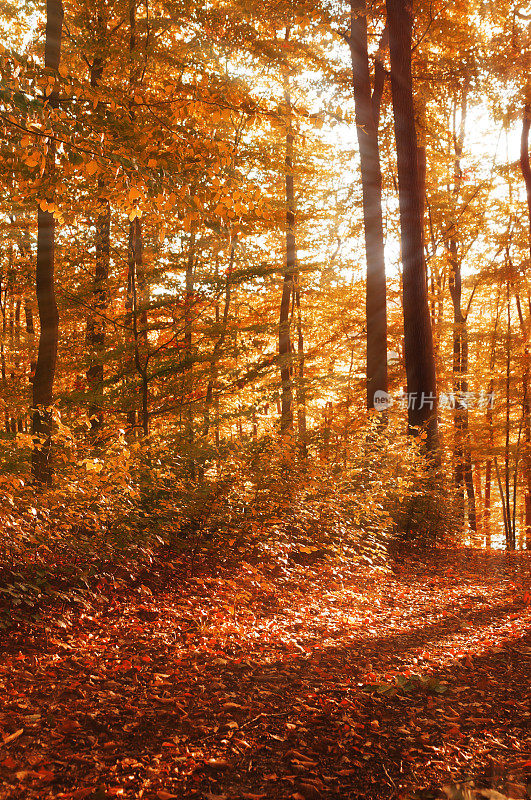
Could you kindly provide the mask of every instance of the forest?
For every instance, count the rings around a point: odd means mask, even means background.
[[[511,0],[0,0],[0,85],[0,575],[0,800],[143,798],[147,800],[461,800],[531,799],[531,3]]]

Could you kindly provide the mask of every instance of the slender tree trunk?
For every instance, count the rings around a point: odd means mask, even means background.
[[[136,435],[136,410],[134,380],[133,374],[134,368],[134,315],[136,311],[134,307],[134,290],[136,255],[136,220],[128,224],[128,263],[127,286],[125,305],[125,331],[126,359],[127,367],[125,404],[127,409],[127,422],[132,435]]]
[[[128,413],[128,423],[133,430],[138,431],[139,415],[142,421],[142,430],[144,435],[148,435],[149,429],[148,394],[148,379],[147,368],[149,357],[147,346],[147,309],[146,280],[143,261],[143,244],[142,227],[139,217],[135,217],[129,224],[128,290],[127,295],[127,304],[130,310],[133,332],[133,361],[140,380],[140,391],[133,387],[131,393],[131,407]],[[130,64],[129,85],[132,93],[138,81],[138,69],[135,62],[137,45],[136,0],[131,0],[129,11],[130,37],[129,42]],[[134,106],[131,101],[129,111],[131,122],[134,123],[135,117]],[[145,347],[145,357],[143,364],[141,360],[140,347],[141,339]],[[139,295],[141,308],[139,309]],[[140,403],[137,401],[140,394]]]
[[[54,281],[55,249],[55,220],[52,212],[39,207],[38,216],[36,287],[40,326],[38,354],[33,383],[32,414],[32,425],[35,445],[32,454],[32,474],[36,484],[50,484],[52,477],[51,447],[53,390],[57,353],[59,323]],[[47,0],[46,15],[45,68],[53,72],[57,81],[60,58],[63,17],[62,0]],[[47,193],[51,194],[55,171],[55,143],[49,139],[44,181],[50,185]],[[48,105],[52,110],[58,106],[58,91],[54,88],[48,98]]]
[[[225,293],[222,320],[219,319],[219,306],[216,307],[216,321],[221,326],[218,337],[214,346],[210,363],[210,371],[205,400],[205,406],[203,426],[203,436],[208,436],[210,425],[210,413],[217,376],[217,367],[226,336],[231,296],[231,278],[234,265],[236,238],[231,238],[229,261],[225,285]]]
[[[3,277],[0,272],[0,310],[2,321],[0,343],[0,373],[4,395],[7,399],[8,394],[7,375],[6,352],[5,354],[6,346],[7,320],[6,314],[7,290],[3,285]],[[6,403],[4,410],[4,423],[6,435],[10,433],[10,420],[9,409]]]
[[[529,334],[529,323],[525,326],[521,315],[522,331],[524,338],[524,374],[523,378],[524,406],[524,454],[523,458],[525,494],[524,500],[525,506],[525,548],[531,550],[531,404]],[[529,248],[531,257],[531,171],[529,153],[529,135],[531,123],[531,106],[526,103],[523,114],[520,156],[520,165],[526,189],[529,229]]]
[[[509,544],[511,539],[510,516],[508,505],[509,498],[506,496],[500,473],[497,457],[495,457],[494,461],[499,492],[502,505],[502,512],[506,543],[507,549],[512,549]]]
[[[411,61],[412,43],[412,8],[402,0],[386,0],[391,62],[391,79],[397,159],[403,272],[404,352],[407,380],[408,402],[408,423],[410,433],[417,433],[421,427],[426,429],[426,446],[428,453],[434,454],[438,447],[436,377],[423,245],[423,200],[419,175]]]
[[[475,489],[476,505],[476,530],[478,541],[478,546],[482,547],[483,537],[483,521],[484,517],[482,492],[481,487],[481,467],[478,462],[474,462],[473,469],[473,477]]]
[[[511,369],[511,307],[510,284],[507,280],[507,334],[506,357],[506,408],[505,431],[504,465],[505,503],[506,507],[504,521],[506,537],[506,547],[510,550],[514,549],[514,531],[512,525],[511,505],[510,494],[510,474],[509,470],[510,454],[510,432],[511,426],[510,413],[511,391],[511,381],[510,377]]]
[[[466,83],[462,90],[461,107],[461,115],[459,131],[454,129],[454,184],[452,194],[452,218],[447,245],[449,261],[449,290],[452,301],[454,318],[453,329],[453,389],[456,400],[454,415],[454,435],[455,439],[454,456],[454,478],[461,509],[464,516],[464,494],[466,486],[468,518],[468,524],[474,536],[477,527],[475,491],[472,470],[468,410],[468,340],[467,317],[462,308],[462,285],[461,262],[457,232],[457,218],[455,206],[461,190],[462,182],[462,174],[461,163],[465,134],[468,88]]]
[[[288,78],[286,77],[285,91],[286,115],[285,188],[286,200],[286,263],[284,271],[279,323],[279,353],[281,385],[281,432],[286,433],[292,430],[293,424],[292,352],[290,325],[290,302],[292,297],[297,265],[297,258],[295,234],[295,211],[294,188],[293,159],[293,133],[291,123],[291,100],[289,92]],[[289,27],[285,35],[286,42],[289,38]]]
[[[142,430],[144,436],[148,436],[149,432],[148,389],[148,373],[149,353],[147,347],[147,313],[145,307],[145,285],[143,281],[143,258],[142,229],[137,217],[133,238],[133,246],[134,260],[131,278],[132,282],[132,320],[134,355],[134,364],[140,380],[140,398]],[[139,286],[143,299],[143,305],[139,312]],[[142,360],[141,345],[143,345],[145,351],[144,360]],[[143,326],[139,329],[139,320]]]
[[[524,108],[522,123],[520,158],[520,165],[525,184],[527,201],[529,231],[529,248],[531,257],[531,170],[529,152],[529,136],[531,124],[531,104],[526,104]]]
[[[461,262],[459,257],[456,238],[451,236],[448,246],[450,261],[450,275],[449,286],[454,310],[453,341],[453,388],[456,401],[454,416],[454,459],[455,463],[454,472],[456,489],[464,512],[464,490],[466,486],[469,525],[472,531],[476,530],[475,494],[471,468],[471,461],[468,407],[468,343],[467,320],[461,306],[462,294]]]
[[[485,548],[490,549],[492,545],[490,524],[491,516],[491,497],[492,475],[492,459],[490,456],[486,463],[485,480],[485,490],[484,513],[485,541]]]
[[[195,240],[193,229],[190,236],[189,249],[186,267],[185,280],[185,308],[184,333],[185,357],[188,361],[183,377],[183,401],[185,405],[185,429],[189,452],[189,476],[192,481],[196,478],[195,461],[192,450],[194,439],[194,418],[192,400],[192,313],[194,286]]]
[[[295,285],[294,289],[297,314],[296,326],[297,330],[297,385],[296,383],[298,428],[299,450],[303,459],[307,457],[307,436],[306,413],[305,361],[303,329],[300,292],[300,272],[297,270]]]
[[[371,93],[371,82],[368,51],[367,20],[366,0],[351,0],[351,32],[349,41],[352,66],[352,78],[355,102],[356,126],[360,157],[367,273],[366,290],[367,374],[367,408],[375,408],[375,394],[388,392],[387,353],[386,281],[382,213],[382,181],[378,137],[378,126],[381,96],[385,74],[381,58],[376,60],[374,93]]]
[[[18,392],[22,388],[23,368],[21,371],[21,315],[22,297],[18,296],[16,304],[15,313],[14,353],[15,353],[15,370]],[[17,409],[16,426],[16,430],[22,433],[23,427],[23,416],[20,407]]]
[[[94,309],[87,320],[87,343],[89,347],[89,355],[91,362],[87,371],[87,382],[91,400],[89,406],[89,414],[92,434],[97,434],[103,422],[103,394],[105,330],[105,317],[108,299],[107,290],[109,274],[110,252],[110,207],[108,202],[104,200],[96,222],[96,263],[92,290]],[[103,189],[103,183],[100,179],[97,186]]]
[[[496,304],[496,315],[492,335],[491,349],[489,363],[489,370],[491,377],[489,381],[488,394],[488,403],[486,411],[486,421],[488,432],[488,457],[486,462],[485,483],[484,519],[485,545],[488,549],[492,546],[491,531],[491,499],[492,471],[494,443],[493,407],[492,400],[494,389],[494,380],[492,376],[495,367],[496,359],[496,339],[500,313],[500,299],[501,291],[499,288]]]
[[[90,362],[86,376],[90,399],[89,406],[89,416],[92,435],[97,434],[103,422],[103,394],[105,330],[105,317],[108,301],[107,297],[110,259],[110,206],[107,199],[99,198],[100,205],[96,222],[96,247],[95,270],[92,288],[93,308],[87,319],[87,343]],[[103,74],[103,55],[105,48],[107,30],[101,13],[98,18],[99,49],[91,67],[90,82],[94,89],[100,84]],[[98,178],[98,193],[103,194],[105,187],[104,179]]]

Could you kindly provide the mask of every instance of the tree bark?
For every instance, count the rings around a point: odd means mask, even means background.
[[[303,327],[301,305],[300,272],[297,270],[294,289],[295,293],[295,301],[297,313],[296,325],[297,331],[297,378],[296,391],[297,403],[298,435],[299,451],[302,458],[304,459],[308,456],[307,441],[306,402],[305,369],[305,359]]]
[[[52,212],[38,208],[36,289],[40,327],[38,354],[33,383],[32,414],[32,426],[34,441],[32,456],[32,474],[35,484],[51,484],[52,474],[51,447],[53,388],[57,355],[59,321],[54,282],[55,250],[55,220]],[[54,71],[57,80],[60,57],[63,17],[62,0],[47,0],[46,13],[45,68]],[[49,139],[44,181],[51,185],[54,178],[55,168],[55,143]],[[49,108],[56,108],[58,104],[58,91],[54,88],[48,98]]]
[[[531,170],[529,152],[529,136],[531,124],[531,104],[526,104],[524,108],[522,123],[520,158],[520,165],[525,184],[528,210],[529,236],[529,247],[531,256]]]
[[[86,376],[90,399],[89,406],[90,431],[93,436],[97,434],[103,422],[103,397],[105,326],[105,317],[108,301],[108,287],[110,256],[110,204],[105,198],[99,198],[100,207],[97,215],[95,243],[96,250],[95,269],[92,288],[93,308],[87,317],[87,341],[89,364]],[[91,88],[96,88],[102,80],[107,32],[104,17],[98,13],[97,25],[98,29],[98,51],[94,58],[90,73]],[[103,194],[105,186],[104,180],[98,177],[98,193]]]
[[[193,378],[192,373],[193,364],[192,339],[192,314],[194,287],[195,241],[195,234],[193,228],[190,235],[188,258],[186,263],[185,282],[184,329],[184,351],[187,361],[186,368],[183,374],[183,392],[182,401],[185,405],[185,430],[188,447],[188,468],[190,480],[194,481],[196,476],[195,459],[192,451],[194,439],[194,417],[192,401]]]
[[[510,284],[507,280],[507,331],[506,354],[506,402],[505,425],[504,468],[505,502],[505,510],[504,521],[506,540],[506,548],[513,551],[515,544],[515,533],[512,522],[510,491],[510,479],[509,466],[510,462],[511,426],[510,412],[511,394],[511,338],[512,334],[511,323],[511,305]]]
[[[147,331],[147,283],[144,269],[142,225],[138,216],[129,222],[128,282],[127,303],[130,313],[129,317],[132,323],[133,343],[133,362],[140,380],[140,391],[136,388],[132,389],[131,396],[132,406],[128,412],[128,421],[131,428],[138,433],[138,423],[141,418],[142,432],[146,437],[149,432],[149,420],[148,399],[149,381],[147,372],[149,359]],[[131,0],[129,11],[130,36],[129,41],[130,66],[129,85],[132,94],[139,78],[138,69],[135,62],[137,36],[136,13],[136,0]],[[131,100],[129,110],[132,125],[135,119],[134,105]],[[140,348],[141,339],[145,347],[145,358],[142,364]],[[143,327],[139,329],[139,321]],[[140,394],[140,403],[137,402]]]
[[[374,90],[372,94],[368,50],[367,19],[366,0],[350,0],[351,20],[350,47],[357,133],[360,156],[367,277],[366,282],[367,408],[375,408],[375,392],[388,392],[387,357],[387,334],[386,281],[382,211],[382,181],[378,137],[378,124],[385,73],[381,59],[376,60],[375,69]]]
[[[490,548],[492,544],[491,533],[491,499],[492,471],[494,443],[493,409],[491,400],[494,390],[494,381],[492,377],[489,379],[488,399],[489,397],[486,413],[486,422],[488,430],[489,442],[489,453],[486,464],[485,479],[484,521],[485,541],[485,547]],[[496,359],[496,338],[500,312],[500,290],[498,290],[498,295],[496,305],[496,314],[494,326],[492,333],[491,349],[489,363],[489,369],[491,376],[494,370]]]
[[[425,428],[427,452],[433,454],[438,448],[436,377],[423,245],[423,200],[418,165],[411,57],[412,47],[412,10],[403,0],[386,0],[391,64],[391,80],[397,160],[403,273],[404,355],[407,379],[409,432],[413,434]]]
[[[210,412],[213,401],[213,397],[218,371],[217,366],[226,337],[231,295],[231,280],[234,263],[236,242],[236,238],[232,236],[230,247],[229,263],[226,278],[223,312],[221,320],[219,318],[219,305],[216,306],[216,321],[220,326],[219,334],[214,346],[210,363],[209,377],[206,394],[203,427],[203,435],[207,437],[210,427]]]
[[[522,332],[524,340],[524,362],[523,389],[524,393],[523,408],[524,418],[523,422],[524,428],[524,456],[523,458],[525,491],[525,543],[526,549],[531,550],[531,416],[529,330],[529,322],[526,326],[521,315]],[[529,229],[529,248],[531,257],[531,170],[529,154],[529,135],[531,123],[531,106],[526,104],[523,112],[520,157],[520,165],[526,189]]]
[[[449,267],[449,290],[453,307],[453,388],[455,399],[454,424],[454,480],[462,514],[464,517],[464,495],[466,486],[468,520],[470,528],[475,535],[477,528],[475,491],[472,471],[468,410],[468,342],[467,315],[462,308],[462,267],[457,234],[457,216],[455,206],[461,191],[462,179],[461,159],[464,145],[468,88],[466,84],[462,89],[460,131],[454,130],[454,184],[452,193],[453,213],[447,244]]]
[[[283,281],[279,322],[279,353],[281,385],[281,432],[286,433],[292,430],[293,424],[292,352],[290,325],[290,303],[293,292],[295,277],[297,256],[295,234],[295,212],[294,189],[293,160],[293,133],[291,125],[291,101],[286,77],[285,99],[286,109],[285,194],[286,198],[286,260]],[[286,42],[289,38],[289,27],[285,35]]]

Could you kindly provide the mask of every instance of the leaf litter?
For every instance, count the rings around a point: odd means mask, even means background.
[[[531,796],[531,611],[529,599],[530,556],[457,551],[397,565],[392,573],[368,573],[352,565],[321,562],[306,566],[271,563],[231,565],[203,563],[194,577],[179,577],[163,586],[148,581],[130,589],[110,580],[89,603],[43,610],[41,619],[18,624],[3,633],[3,658],[0,668],[0,800],[94,798],[194,798],[212,800],[376,798],[510,798],[518,800]]]

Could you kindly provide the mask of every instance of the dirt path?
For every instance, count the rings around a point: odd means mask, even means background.
[[[460,552],[430,565],[404,566],[397,574],[377,577],[324,566],[289,568],[244,566],[237,578],[227,571],[174,582],[173,592],[142,585],[124,600],[120,585],[103,585],[98,602],[60,614],[51,612],[30,632],[10,631],[3,643],[8,656],[0,664],[1,707],[0,800],[30,798],[169,798],[334,800],[341,798],[490,797],[531,798],[531,611],[529,591],[530,560],[524,556],[508,558]],[[468,779],[475,790],[454,786]]]

